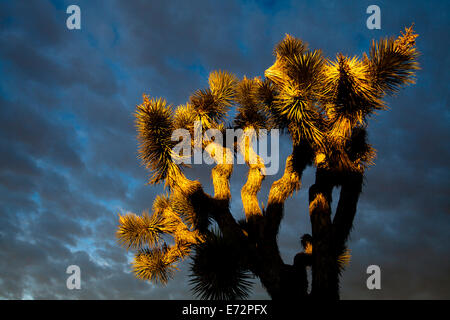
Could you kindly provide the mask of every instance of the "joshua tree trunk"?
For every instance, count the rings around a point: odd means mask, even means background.
[[[339,299],[338,286],[338,274],[337,257],[332,234],[331,211],[332,190],[333,188],[331,172],[317,168],[315,184],[310,187],[309,192],[309,203],[310,217],[312,229],[313,246],[312,259],[312,289],[311,294],[316,297],[330,299]]]
[[[272,299],[277,300],[300,300],[306,298],[308,285],[306,271],[306,266],[303,266],[303,269],[298,266],[289,265],[282,262],[276,242],[262,244],[255,252],[256,256],[252,265],[251,271],[258,277]]]

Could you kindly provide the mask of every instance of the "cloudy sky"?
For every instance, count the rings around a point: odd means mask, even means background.
[[[352,262],[342,279],[342,297],[346,299],[413,299],[450,298],[450,217],[449,78],[450,63],[448,51],[450,2],[446,1],[264,1],[47,1],[1,1],[0,8],[0,299],[192,299],[188,284],[188,263],[183,263],[175,278],[165,288],[140,281],[130,273],[129,256],[114,240],[118,214],[125,211],[140,212],[151,207],[154,197],[164,190],[146,184],[148,174],[138,161],[133,116],[134,107],[141,102],[143,93],[164,97],[172,104],[184,103],[193,91],[206,86],[209,71],[225,69],[239,76],[261,76],[273,62],[272,47],[288,33],[307,41],[312,48],[321,48],[329,58],[339,52],[361,56],[375,37],[394,36],[413,22],[420,36],[417,42],[421,55],[417,84],[388,99],[391,109],[376,116],[369,124],[369,138],[378,151],[376,166],[368,171],[351,240]],[[298,236],[310,230],[306,192],[313,181],[313,170],[309,168],[303,180],[303,189],[287,203],[279,240],[283,257],[289,264],[299,249]],[[245,167],[235,169],[232,182],[234,216],[243,216],[239,192],[243,182],[238,178],[247,172]],[[381,7],[381,30],[366,29],[366,7],[375,3]],[[66,285],[66,267],[73,264],[81,267],[81,290],[67,290]],[[382,290],[368,290],[366,268],[372,264],[380,265]],[[68,30],[66,9],[72,3],[81,7],[81,30]],[[190,174],[201,178],[207,190],[211,190],[208,170],[195,167]],[[269,297],[256,282],[251,298],[264,299]],[[260,199],[265,199],[269,185],[276,177],[268,177]],[[280,155],[287,156],[289,142],[286,138]]]

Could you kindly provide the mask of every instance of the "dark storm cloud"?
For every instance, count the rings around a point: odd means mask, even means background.
[[[229,1],[218,3],[207,1],[112,1],[107,3],[78,1],[82,14],[82,31],[69,31],[65,26],[67,1],[10,1],[0,3],[0,152],[0,298],[75,299],[131,299],[192,298],[187,282],[188,262],[181,264],[179,273],[165,288],[136,280],[129,269],[130,255],[116,243],[114,236],[118,213],[129,211],[138,213],[151,208],[155,195],[164,191],[162,186],[152,187],[145,185],[148,175],[138,162],[132,112],[144,93],[166,97],[169,103],[184,103],[194,90],[206,86],[208,73],[215,69],[226,69],[240,76],[260,76],[273,61],[272,48],[287,32],[303,39],[313,48],[320,48],[331,58],[338,52],[359,56],[368,49],[372,38],[394,35],[414,21],[419,35],[418,46],[422,54],[417,84],[388,99],[391,110],[379,113],[369,124],[369,137],[378,153],[375,166],[368,171],[351,240],[352,262],[342,281],[342,297],[350,298],[449,298],[449,290],[449,170],[450,152],[447,141],[449,136],[448,81],[449,57],[444,42],[448,37],[448,4],[444,2],[379,2],[382,12],[382,30],[368,30],[365,26],[367,2],[300,1],[284,2]],[[299,236],[310,231],[306,191],[314,180],[314,170],[308,169],[303,176],[303,188],[287,203],[279,239],[282,256],[288,264],[299,249]],[[237,166],[232,179],[233,213],[237,218],[243,217],[240,191],[247,168]],[[382,270],[382,290],[378,292],[366,290],[366,271],[369,264],[379,264]],[[82,269],[82,290],[72,292],[66,288],[66,267],[73,263]],[[283,142],[281,151],[280,174],[266,178],[259,200],[266,201],[270,183],[280,176],[290,146]],[[212,192],[210,172],[203,166],[188,170],[188,175],[203,181],[206,190]],[[252,298],[268,298],[263,288],[257,283]]]
[[[70,167],[78,167],[82,166],[81,159],[74,149],[77,144],[73,131],[57,122],[53,122],[49,120],[47,115],[31,107],[24,105],[20,102],[1,101],[3,107],[0,113],[4,122],[0,130],[2,139],[10,142],[14,141],[14,149],[23,148],[28,155],[33,155],[58,165],[63,164]]]

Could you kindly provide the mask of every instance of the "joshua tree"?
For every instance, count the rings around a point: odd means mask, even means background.
[[[371,164],[376,152],[367,142],[367,120],[377,110],[385,110],[384,96],[397,92],[403,85],[414,83],[415,72],[418,68],[415,40],[416,36],[411,26],[397,38],[388,38],[372,43],[369,54],[359,58],[338,54],[334,60],[324,58],[320,50],[310,50],[305,42],[288,35],[274,49],[275,63],[265,71],[265,79],[238,79],[230,73],[220,71],[209,74],[209,88],[196,91],[185,105],[174,108],[161,99],[144,96],[143,102],[136,110],[136,124],[140,143],[139,154],[144,165],[153,172],[149,184],[165,183],[166,193],[155,198],[152,213],[128,214],[119,217],[118,238],[128,248],[136,250],[133,266],[135,274],[140,279],[166,283],[176,270],[178,261],[191,257],[191,282],[195,293],[201,298],[214,299],[246,298],[250,289],[249,276],[257,276],[272,299],[339,298],[339,276],[348,257],[346,246],[356,212],[358,199],[362,189],[365,169]],[[202,130],[213,129],[223,132],[228,127],[243,129],[244,135],[232,143],[233,147],[212,138],[203,140],[201,146],[217,163],[212,169],[214,195],[206,194],[200,182],[187,179],[178,160],[186,155],[173,153],[173,147],[180,142],[172,140],[173,130],[183,128],[194,134],[194,123],[201,123]],[[299,190],[302,174],[307,166],[315,166],[315,182],[309,189],[309,211],[312,235],[305,235],[301,240],[306,250],[295,257],[293,265],[284,262],[280,255],[277,238],[286,200]],[[262,158],[252,148],[250,133],[273,128],[281,129],[291,137],[292,153],[287,157],[283,175],[271,185],[266,205],[261,209],[257,197],[265,176],[265,166]],[[246,218],[237,221],[230,211],[230,179],[233,169],[232,159],[239,150],[248,166],[248,176],[240,194]],[[331,213],[332,189],[341,187],[336,212]],[[232,107],[236,107],[236,116],[232,122],[227,122],[227,114]],[[306,266],[311,266],[312,280],[310,293],[306,274]],[[166,244],[164,234],[174,237],[171,244]]]

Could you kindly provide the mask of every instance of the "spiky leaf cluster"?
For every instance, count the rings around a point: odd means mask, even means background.
[[[165,283],[173,274],[176,269],[176,263],[189,255],[192,245],[202,241],[201,236],[186,225],[184,220],[173,210],[174,204],[173,197],[166,195],[158,195],[154,201],[152,209],[153,213],[144,212],[141,216],[134,214],[127,214],[119,217],[119,226],[116,234],[119,241],[129,249],[135,249],[136,251],[133,263],[133,270],[138,278],[155,282]],[[170,246],[162,239],[164,235],[172,236],[174,240],[174,244]]]
[[[282,67],[286,75],[296,83],[299,88],[308,95],[311,100],[317,100],[322,94],[323,89],[322,84],[324,73],[323,75],[324,59],[321,50],[315,50],[313,51],[307,51],[302,54],[293,55],[292,57],[285,58]]]
[[[174,193],[171,195],[170,202],[171,208],[176,214],[182,218],[184,222],[188,227],[190,229],[194,229],[196,225],[197,215],[190,201],[181,193]]]
[[[261,80],[257,78],[251,79],[244,77],[238,84],[236,90],[236,101],[238,104],[237,110],[239,111],[234,120],[235,127],[243,129],[248,128],[254,128],[257,132],[261,129],[267,129],[269,125],[265,107],[264,104],[264,99],[271,99],[263,94],[268,93],[264,91],[263,84]]]
[[[191,104],[187,103],[186,104],[178,106],[175,111],[173,119],[173,124],[175,129],[186,129],[190,131],[192,134],[194,126],[194,122],[197,120],[197,116],[195,111]]]
[[[325,77],[323,84],[326,91],[322,100],[327,115],[329,127],[327,134],[331,139],[331,143],[343,143],[350,137],[352,128],[363,125],[367,116],[377,109],[382,109],[384,106],[376,89],[372,84],[368,66],[356,57],[350,58],[339,54],[335,61],[329,61],[326,66]]]
[[[324,131],[323,133],[324,122],[321,114],[307,94],[299,89],[293,82],[287,82],[282,88],[274,103],[274,108],[277,118],[279,118],[278,123],[285,123],[288,130],[294,143],[295,144],[299,144],[304,140],[317,149],[323,149],[323,143]]]
[[[163,234],[170,234],[175,230],[175,226],[174,222],[166,218],[161,212],[156,212],[151,215],[147,212],[144,212],[141,217],[133,213],[119,216],[119,227],[117,233],[117,237],[122,244],[128,248],[139,249],[145,246],[155,247],[159,243]]]
[[[365,55],[360,59],[338,55],[334,61],[324,59],[320,50],[309,50],[307,44],[289,35],[275,47],[276,62],[265,71],[265,80],[244,78],[241,82],[232,74],[222,71],[211,72],[208,81],[209,87],[195,92],[190,98],[188,103],[173,110],[162,98],[155,99],[144,96],[143,103],[136,108],[136,124],[139,142],[139,156],[146,167],[153,172],[150,183],[157,183],[164,180],[169,188],[169,195],[159,196],[155,199],[151,214],[145,212],[140,216],[129,214],[120,217],[117,235],[121,243],[127,248],[137,250],[132,268],[138,278],[166,284],[176,270],[176,263],[189,255],[195,245],[193,260],[191,280],[195,294],[204,299],[233,299],[247,297],[250,286],[247,257],[243,255],[238,245],[218,232],[209,230],[214,208],[212,197],[205,195],[199,182],[187,179],[173,160],[172,150],[177,142],[171,140],[174,129],[187,129],[193,134],[194,122],[200,119],[203,129],[215,128],[222,131],[231,124],[225,123],[228,111],[233,105],[237,105],[237,115],[232,125],[241,128],[275,128],[288,131],[294,143],[292,167],[303,167],[314,158],[317,166],[333,172],[333,182],[337,185],[356,172],[361,175],[374,158],[375,150],[367,143],[366,118],[376,110],[385,108],[382,97],[397,91],[401,85],[413,83],[418,54],[415,44],[416,35],[410,27],[397,39],[389,38],[373,43],[369,56]],[[343,247],[336,255],[340,271],[348,261],[350,255]],[[239,222],[242,231],[247,237],[250,230],[245,222]],[[169,246],[163,239],[163,235],[173,236],[173,244]],[[216,174],[222,169],[228,172],[228,168],[216,167]],[[203,149],[209,143],[203,139]]]
[[[367,141],[367,130],[363,127],[356,127],[351,131],[351,135],[342,145],[338,146],[332,145],[328,147],[324,154],[322,154],[321,161],[318,161],[317,166],[342,173],[349,172],[364,172],[365,169],[373,164],[373,160],[376,155],[376,151]]]
[[[369,166],[373,165],[373,160],[376,155],[376,150],[368,143],[367,130],[363,127],[358,127],[353,129],[351,138],[346,142],[345,149],[349,159],[353,164],[353,165],[358,167],[360,171]]]
[[[369,58],[365,57],[365,61],[368,65],[374,85],[381,93],[391,94],[397,92],[404,84],[411,84],[415,82],[415,71],[419,69],[417,60],[419,53],[415,45],[415,39],[419,36],[413,32],[413,25],[405,30],[398,39],[392,38],[386,38],[377,42],[373,41],[370,51]]]
[[[312,145],[321,147],[323,138],[322,127],[322,118],[318,109],[315,104],[321,97],[323,89],[321,84],[323,76],[323,72],[324,60],[320,51],[306,51],[306,45],[299,40],[287,35],[283,41],[277,45],[275,50],[276,56],[276,61],[270,68],[265,71],[265,76],[277,86],[277,94],[270,109],[272,121],[289,130],[294,143],[298,144],[302,140],[306,140]]]
[[[224,120],[234,100],[235,94],[235,87],[237,83],[237,78],[232,74],[221,71],[215,71],[210,74],[209,79],[209,88],[197,90],[190,98],[190,103],[199,119],[206,128],[216,127]]]
[[[296,38],[288,34],[286,34],[285,38],[279,43],[275,46],[274,51],[274,55],[283,58],[287,58],[292,57],[296,55],[304,53],[308,48],[308,44],[299,39]]]
[[[210,89],[216,100],[218,104],[224,106],[229,107],[232,105],[235,94],[235,88],[237,84],[238,80],[235,75],[224,71],[218,70],[220,71],[214,71],[210,73],[208,81]]]
[[[147,248],[140,250],[135,256],[133,263],[133,271],[138,279],[147,280],[157,283],[159,282],[165,285],[173,276],[175,271],[177,270],[175,265],[172,263],[174,262],[170,255],[168,255],[169,251],[168,247],[165,245],[160,248],[149,249]]]
[[[248,296],[252,284],[250,280],[251,275],[245,267],[245,263],[239,245],[227,239],[217,231],[208,234],[204,242],[195,246],[195,253],[192,259],[190,281],[194,293],[202,299],[224,300],[243,299]]]
[[[168,174],[178,169],[172,159],[172,149],[175,144],[171,139],[173,129],[172,108],[166,104],[165,99],[154,99],[144,95],[143,103],[137,106],[135,116],[137,121],[135,121],[138,134],[139,148],[139,156],[146,168],[151,170],[154,173],[150,179],[150,183],[155,184],[166,178]]]

